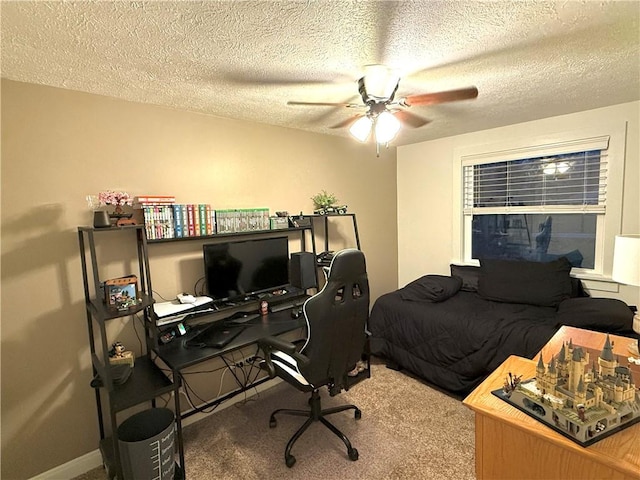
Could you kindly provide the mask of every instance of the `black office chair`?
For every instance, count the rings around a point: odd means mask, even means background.
[[[290,439],[285,450],[285,462],[288,467],[292,467],[296,460],[290,452],[295,442],[313,422],[319,421],[343,441],[346,446],[349,459],[358,460],[358,452],[351,444],[348,438],[324,417],[329,415],[351,409],[355,411],[355,419],[361,419],[361,411],[354,405],[346,405],[322,410],[319,388],[327,386],[331,397],[348,388],[353,377],[363,367],[361,362],[366,340],[365,328],[369,312],[369,288],[364,254],[358,249],[345,249],[335,254],[327,273],[326,282],[322,290],[305,302],[303,309],[307,324],[307,337],[301,349],[294,344],[275,337],[268,337],[259,342],[264,354],[263,366],[271,377],[278,376],[302,391],[311,393],[310,410],[278,409],[271,414],[270,427],[276,427],[275,415],[279,413],[309,417],[306,421]],[[361,375],[369,376],[368,368]]]
[[[536,246],[536,253],[538,256],[542,256],[546,254],[549,246],[552,233],[552,216],[547,216],[544,222],[539,225],[539,233],[535,236]]]

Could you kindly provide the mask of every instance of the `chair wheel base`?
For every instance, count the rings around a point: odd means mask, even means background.
[[[360,420],[362,415],[361,410],[354,405],[349,404],[325,409],[321,409],[321,400],[318,390],[314,389],[310,398],[311,410],[285,409],[280,409],[273,411],[269,419],[269,428],[275,428],[277,424],[276,415],[283,414],[305,417],[306,420],[290,439],[286,447],[284,454],[286,466],[289,468],[293,467],[296,462],[296,458],[291,453],[292,448],[301,435],[315,422],[319,422],[327,428],[343,442],[346,447],[348,458],[352,461],[358,460],[359,456],[357,449],[352,446],[348,438],[326,418],[326,416],[350,410],[354,410],[354,415],[356,420]]]
[[[350,460],[354,461],[358,460],[359,456],[358,452],[356,448],[353,448],[348,451],[348,456]]]

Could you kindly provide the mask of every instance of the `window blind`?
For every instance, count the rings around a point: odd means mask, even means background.
[[[606,202],[608,165],[606,150],[585,151],[539,157],[482,163],[476,162],[463,166],[464,213],[468,214],[495,211],[523,210],[548,211],[577,211],[604,212]]]

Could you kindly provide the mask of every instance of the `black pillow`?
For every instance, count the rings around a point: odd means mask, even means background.
[[[632,331],[633,313],[626,303],[620,300],[607,298],[570,298],[560,303],[556,316],[557,323],[557,327],[564,325],[587,329],[591,329],[611,332]]]
[[[478,290],[479,295],[486,299],[495,301],[553,307],[557,306],[564,300],[570,298],[572,292],[570,275],[571,265],[567,259],[563,257],[547,263],[524,261],[500,260],[481,260],[481,273]]]
[[[437,275],[426,275],[410,283],[403,288],[399,290],[402,300],[419,301],[440,302],[445,300],[456,294],[460,289],[463,281],[457,277],[453,277]]]
[[[580,279],[571,277],[571,285],[572,287],[571,298],[578,297],[590,297],[590,295],[585,289]]]
[[[480,274],[480,267],[474,266],[466,266],[450,264],[451,277],[455,276],[461,278],[462,282],[461,290],[465,291],[474,292],[478,292],[478,285]]]

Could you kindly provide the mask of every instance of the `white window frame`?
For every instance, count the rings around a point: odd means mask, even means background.
[[[612,256],[615,235],[621,232],[626,130],[626,122],[620,122],[616,125],[606,125],[528,138],[516,138],[491,144],[460,147],[454,149],[454,186],[453,213],[459,217],[453,223],[453,248],[452,257],[454,262],[475,265],[479,265],[478,261],[471,258],[471,214],[465,215],[463,209],[464,186],[463,165],[500,162],[519,159],[549,156],[579,151],[602,150],[607,157],[608,166],[607,195],[605,213],[597,216],[595,264],[593,269],[575,268],[571,272],[580,278],[609,279],[612,267]],[[538,212],[526,209],[532,213],[555,213],[547,208]],[[609,148],[602,149],[603,144]],[[560,208],[557,213],[563,213]]]

